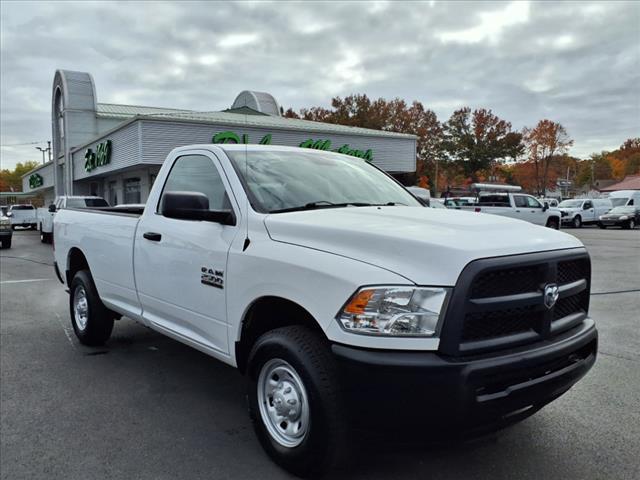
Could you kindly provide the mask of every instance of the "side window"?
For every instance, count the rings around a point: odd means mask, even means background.
[[[584,203],[584,207],[583,207],[585,210],[593,208],[593,206],[592,202],[588,201]]]
[[[632,199],[630,199],[627,205],[630,206],[634,205],[634,200]]]
[[[519,195],[515,195],[514,198],[515,206],[518,208],[526,208],[527,206],[527,202],[526,197]]]
[[[530,208],[542,208],[542,206],[538,200],[532,197],[525,197],[528,204],[527,206]]]
[[[166,193],[174,191],[191,192],[197,192],[206,195],[209,201],[209,210],[223,210],[231,208],[222,179],[216,167],[211,159],[205,156],[199,155],[187,155],[178,158],[174,164],[169,174],[163,189],[162,196]],[[159,205],[162,205],[162,197],[161,197]]]

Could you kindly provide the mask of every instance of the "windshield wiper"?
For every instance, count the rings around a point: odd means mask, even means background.
[[[319,209],[326,208],[336,208],[347,207],[351,206],[358,207],[374,206],[375,204],[360,202],[355,202],[335,203],[328,201],[321,201],[311,202],[301,206],[292,207],[280,209],[272,210],[268,213],[280,213],[300,211]]]

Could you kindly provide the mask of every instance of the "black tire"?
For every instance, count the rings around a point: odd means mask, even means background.
[[[560,228],[560,223],[559,219],[558,219],[554,217],[548,219],[547,224],[546,226],[553,229],[559,230]]]
[[[582,220],[580,215],[576,215],[572,221],[572,224],[574,228],[581,228],[582,226]]]
[[[10,236],[9,238],[2,240],[1,244],[3,249],[10,249],[11,247],[12,239]]]
[[[37,230],[38,227],[37,224],[31,224],[30,227],[31,230]]]
[[[334,358],[325,339],[319,334],[305,327],[299,326],[290,326],[276,329],[266,333],[257,340],[250,353],[248,363],[248,394],[249,413],[256,433],[260,442],[268,455],[281,467],[294,474],[302,477],[319,476],[341,465],[347,448],[348,427],[338,378],[339,372]],[[294,446],[283,446],[267,428],[268,418],[264,419],[260,409],[259,392],[259,380],[261,371],[268,369],[269,363],[283,361],[292,367],[302,382],[308,401],[309,420],[307,429],[299,444]],[[271,397],[265,396],[265,408],[268,402],[275,410],[276,393]]]
[[[104,306],[99,297],[90,273],[88,270],[83,270],[76,273],[71,283],[70,290],[70,315],[75,334],[82,344],[90,346],[95,346],[104,344],[110,338],[114,323],[114,314]],[[86,300],[86,322],[84,327],[77,322],[74,307],[76,299],[82,292],[84,292],[84,296]]]
[[[52,234],[47,232],[42,232],[42,230],[40,235],[41,239],[41,242],[47,244],[53,243],[52,242]]]
[[[598,227],[601,229],[606,229],[607,227],[607,226],[601,223],[598,223]]]
[[[631,229],[635,229],[636,224],[634,219],[630,219],[628,223],[628,228]]]

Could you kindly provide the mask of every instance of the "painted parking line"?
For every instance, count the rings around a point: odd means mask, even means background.
[[[0,281],[0,284],[9,284],[28,283],[33,282],[48,281],[53,279],[47,278],[41,278],[39,279],[32,279],[16,280],[12,280]]]

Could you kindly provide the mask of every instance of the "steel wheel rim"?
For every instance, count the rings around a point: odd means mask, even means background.
[[[285,447],[292,448],[302,444],[309,430],[310,418],[310,410],[306,390],[300,377],[295,370],[288,362],[278,358],[270,360],[264,364],[260,372],[257,384],[258,401],[261,419],[270,435],[276,442]]]
[[[88,302],[85,290],[83,286],[79,286],[75,288],[73,305],[74,311],[74,319],[77,326],[79,330],[84,331],[88,322],[89,308]]]

